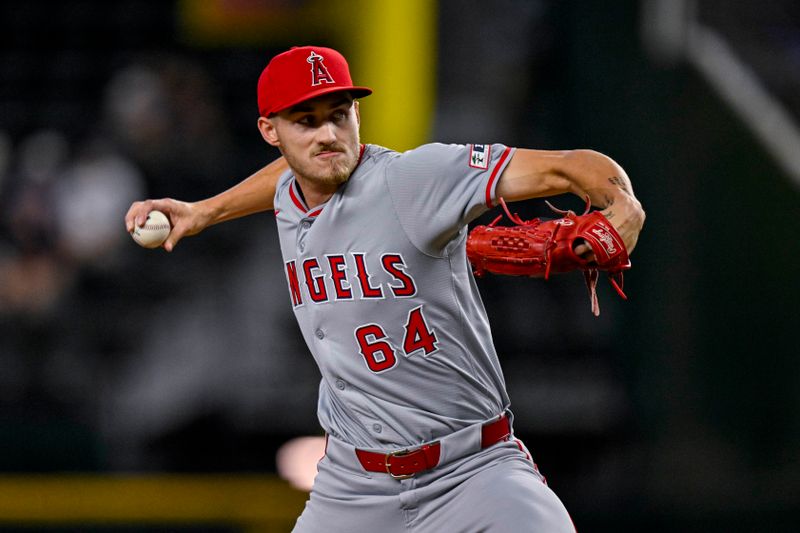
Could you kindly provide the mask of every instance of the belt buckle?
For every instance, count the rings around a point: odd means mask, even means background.
[[[394,479],[398,480],[407,479],[413,477],[416,473],[412,473],[400,475],[396,475],[391,472],[390,467],[391,467],[390,460],[391,457],[395,457],[407,455],[411,452],[407,448],[406,449],[398,450],[391,452],[387,453],[385,457],[385,464],[386,472]]]

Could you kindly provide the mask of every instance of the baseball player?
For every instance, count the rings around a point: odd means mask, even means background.
[[[216,197],[193,203],[167,199],[134,202],[125,218],[129,232],[154,208],[167,213],[174,227],[163,247],[170,252],[180,239],[223,221],[272,208],[276,217],[289,300],[306,342],[321,371],[318,418],[328,437],[310,498],[294,529],[299,532],[454,532],[525,531],[554,533],[575,531],[567,511],[539,473],[526,446],[514,436],[510,404],[488,322],[465,252],[467,224],[503,199],[512,201],[571,192],[591,199],[616,228],[630,252],[634,248],[645,217],[624,170],[607,156],[584,150],[558,152],[517,149],[500,144],[426,145],[404,153],[360,142],[358,98],[367,97],[372,89],[353,84],[345,57],[330,48],[303,45],[271,59],[258,80],[259,129],[266,142],[280,149],[283,157]]]

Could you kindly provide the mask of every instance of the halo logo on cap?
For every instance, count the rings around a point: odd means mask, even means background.
[[[312,80],[312,86],[316,86],[322,83],[336,83],[323,63],[324,57],[317,54],[312,50],[306,61],[311,64]]]

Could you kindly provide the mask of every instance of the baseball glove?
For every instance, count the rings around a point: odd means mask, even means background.
[[[611,284],[622,299],[628,299],[623,291],[623,271],[631,267],[627,251],[621,238],[615,229],[599,211],[590,212],[590,202],[588,198],[585,212],[581,215],[557,209],[547,202],[548,206],[562,217],[554,220],[535,219],[524,221],[516,214],[511,214],[502,197],[499,202],[514,226],[496,226],[502,214],[487,226],[478,226],[469,232],[466,246],[467,254],[476,276],[482,276],[486,271],[498,274],[549,278],[550,274],[582,270],[590,296],[592,313],[599,316],[599,305],[596,292],[596,286],[600,270],[607,272]],[[595,260],[590,260],[577,255],[573,249],[581,243],[590,245]]]

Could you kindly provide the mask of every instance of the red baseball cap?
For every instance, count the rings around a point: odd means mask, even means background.
[[[355,98],[366,96],[373,92],[370,88],[353,85],[346,59],[337,51],[330,48],[314,46],[294,47],[274,57],[262,72],[258,81],[257,95],[260,114],[265,117],[283,110],[308,99],[338,91],[350,91]]]

